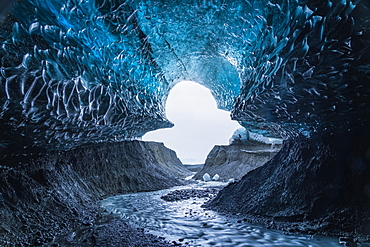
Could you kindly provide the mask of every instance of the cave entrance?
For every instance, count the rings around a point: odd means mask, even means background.
[[[184,164],[203,164],[207,155],[214,145],[228,144],[228,141],[235,129],[240,127],[239,123],[231,120],[229,112],[217,108],[216,102],[209,89],[197,83],[190,81],[182,81],[174,86],[170,92],[166,104],[166,114],[168,119],[173,122],[175,126],[169,129],[162,129],[150,132],[143,136],[143,140],[148,141],[156,141],[163,142],[169,148],[176,151],[177,155]]]

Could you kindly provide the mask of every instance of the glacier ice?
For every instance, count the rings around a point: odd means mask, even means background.
[[[244,128],[239,128],[237,129],[236,129],[229,140],[229,143],[230,145],[235,144],[247,144],[249,140],[249,131],[248,131]]]
[[[205,173],[202,178],[203,178],[204,182],[208,182],[211,181],[211,178],[209,174],[207,173]]]
[[[232,136],[229,140],[229,144],[246,144],[250,143],[250,141],[258,142],[264,144],[270,145],[281,144],[283,143],[283,139],[280,138],[268,137],[258,133],[254,133],[249,131],[244,128],[237,128],[239,129],[235,130]]]
[[[141,136],[148,131],[173,125],[165,118],[164,107],[169,90],[177,83],[183,80],[195,81],[209,88],[217,101],[219,108],[231,111],[232,118],[238,121],[251,132],[271,136],[293,135],[298,132],[319,131],[368,121],[370,85],[370,54],[370,3],[366,0],[317,0],[313,1],[297,0],[238,0],[234,1],[220,0],[209,1],[201,0],[170,1],[164,0],[140,1],[106,0],[25,0],[12,3],[7,13],[2,16],[0,26],[0,127],[2,131],[0,147],[11,147],[17,149],[32,147],[51,149],[65,149],[91,142],[117,141]]]
[[[235,179],[234,178],[230,178],[227,183],[228,185],[231,184],[235,183]]]

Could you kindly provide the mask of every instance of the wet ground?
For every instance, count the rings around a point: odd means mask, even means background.
[[[193,185],[177,187],[170,189],[151,192],[145,192],[115,196],[104,199],[101,203],[107,214],[117,215],[129,223],[135,226],[144,228],[152,234],[163,237],[167,240],[175,244],[187,246],[278,246],[305,246],[316,247],[321,246],[325,247],[344,246],[339,243],[338,238],[319,236],[288,234],[280,231],[268,229],[242,221],[238,218],[226,217],[215,212],[203,208],[202,205],[216,194],[225,184],[214,182],[209,182]]]

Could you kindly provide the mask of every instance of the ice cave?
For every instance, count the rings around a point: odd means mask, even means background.
[[[171,89],[178,83],[185,80],[195,81],[211,90],[219,109],[227,110],[249,135],[284,140],[280,150],[270,159],[224,188],[203,206],[216,212],[242,216],[245,221],[288,232],[337,237],[345,246],[370,246],[370,1],[366,0],[66,0],[2,0],[0,4],[0,222],[0,246],[172,246],[177,245],[133,227],[127,222],[102,213],[98,202],[109,196],[144,191],[153,191],[188,183],[183,178],[189,174],[173,152],[160,143],[138,141],[148,131],[174,126],[165,115],[165,103]],[[236,155],[239,144],[228,147]]]

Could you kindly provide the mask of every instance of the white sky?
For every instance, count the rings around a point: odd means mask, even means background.
[[[150,132],[143,136],[143,140],[148,141],[153,141],[162,142],[169,148],[176,151],[177,155],[184,164],[197,164],[204,163],[206,157],[214,145],[227,144],[235,129],[241,127],[237,122],[231,120],[229,112],[217,109],[216,103],[210,91],[202,85],[188,81],[184,81],[179,83],[171,90],[166,103],[166,113],[169,120],[175,124],[174,128],[162,129]]]

